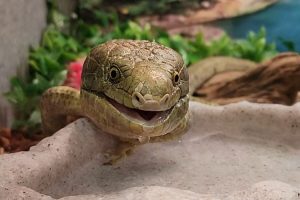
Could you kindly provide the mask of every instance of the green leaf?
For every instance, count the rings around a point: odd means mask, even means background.
[[[286,47],[288,51],[296,51],[296,47],[294,42],[289,40],[286,40],[281,37],[279,39],[282,44]]]

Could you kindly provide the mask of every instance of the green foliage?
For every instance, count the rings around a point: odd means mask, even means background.
[[[187,8],[193,9],[201,7],[201,2],[204,0],[191,0],[187,1],[179,0],[158,0],[154,2],[153,0],[129,0],[125,1],[119,0],[112,1],[104,0],[80,0],[80,8],[84,10],[89,11],[95,12],[100,8],[107,12],[113,10],[112,7],[115,8],[121,12],[121,14],[125,14],[131,16],[147,15],[154,14],[174,13],[179,12]],[[216,0],[210,0],[213,4]]]
[[[134,16],[135,16],[143,14],[152,14],[159,13],[157,14],[170,13],[174,13],[186,8],[190,8],[199,7],[199,2],[202,2],[198,0],[181,1],[183,0],[160,0],[155,2],[154,4],[152,0],[142,0],[137,3],[128,6],[128,13]]]
[[[49,88],[55,86],[62,84],[66,74],[65,65],[68,61],[78,58],[83,50],[82,46],[73,38],[65,35],[57,30],[54,26],[50,25],[45,32],[42,39],[41,46],[34,49],[31,49],[28,63],[29,65],[29,79],[25,81],[15,77],[11,79],[11,91],[5,94],[8,100],[12,103],[15,108],[17,115],[20,120],[29,119],[29,124],[35,124],[40,122],[39,117],[33,117],[33,113],[37,113],[38,111],[39,98],[44,91]],[[24,124],[19,121],[16,125]]]
[[[258,33],[250,32],[246,39],[235,40],[231,39],[228,35],[224,35],[220,38],[209,43],[205,41],[201,33],[191,40],[179,35],[170,35],[164,31],[154,28],[147,24],[143,27],[132,21],[128,21],[114,27],[112,31],[105,33],[101,33],[101,27],[94,25],[87,25],[83,23],[78,27],[77,32],[81,39],[81,43],[88,47],[91,47],[111,39],[123,38],[124,39],[133,39],[155,41],[164,45],[172,48],[181,53],[187,65],[188,65],[206,57],[219,55],[243,58],[259,62],[275,55],[277,52],[275,44],[270,44],[266,42],[266,32],[263,27]]]
[[[47,89],[54,86],[61,85],[64,80],[66,75],[66,71],[65,67],[67,63],[86,54],[91,47],[109,40],[117,38],[146,40],[155,41],[172,48],[179,52],[183,56],[184,60],[187,65],[194,63],[206,57],[219,55],[239,57],[256,61],[264,60],[272,56],[277,53],[275,45],[267,43],[265,37],[265,30],[263,29],[257,34],[251,32],[246,39],[237,40],[233,40],[227,35],[209,43],[205,42],[201,33],[191,40],[179,35],[170,35],[164,31],[154,28],[149,25],[143,27],[132,21],[124,21],[120,22],[118,18],[115,14],[111,13],[107,15],[98,11],[97,23],[88,23],[83,19],[79,18],[69,25],[70,20],[60,14],[55,10],[49,11],[49,20],[50,24],[44,33],[43,38],[39,47],[31,49],[28,63],[29,65],[29,76],[26,81],[15,77],[11,81],[11,91],[5,94],[7,98],[15,107],[18,119],[15,124],[17,126],[37,127],[40,123],[39,110],[38,108],[40,95]],[[71,27],[67,35],[64,29],[65,26]],[[112,22],[114,26],[110,26]]]
[[[289,51],[293,51],[296,52],[297,50],[296,51],[296,46],[294,42],[289,40],[284,39],[280,37],[279,39],[284,47]]]
[[[232,40],[229,36],[225,35],[220,38],[209,43],[205,42],[202,35],[198,35],[194,40],[187,40],[180,36],[171,36],[170,38],[163,41],[158,41],[177,50],[177,51],[181,53],[186,63],[189,64],[193,63],[207,57],[220,55],[225,56],[229,56],[247,59],[252,60],[257,62],[268,59],[273,56],[277,53],[276,48],[274,44],[267,44],[265,37],[266,37],[264,29],[262,29],[257,34],[250,32],[247,39],[237,40]]]
[[[250,59],[248,60],[259,61],[264,60],[273,56],[277,53],[275,44],[268,44],[266,41],[266,31],[263,27],[256,35],[254,32],[249,32],[247,39],[243,40],[237,40],[236,43],[236,47],[234,50],[235,54],[233,56],[245,58]]]

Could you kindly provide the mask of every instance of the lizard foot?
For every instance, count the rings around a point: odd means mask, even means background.
[[[106,157],[107,161],[102,164],[105,165],[114,165],[121,160],[124,159],[131,154],[132,154],[133,150],[136,146],[137,145],[127,142],[120,141],[120,142],[116,148],[111,152],[107,152],[104,156]]]

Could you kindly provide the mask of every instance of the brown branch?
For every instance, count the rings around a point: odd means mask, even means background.
[[[206,85],[205,85],[196,91],[196,96],[201,96],[205,100],[221,104],[226,104],[244,100],[260,103],[276,103],[288,105],[291,105],[297,101],[297,94],[300,89],[300,55],[293,53],[284,53],[275,57],[269,61],[261,64],[256,68],[239,77],[229,81],[223,81]]]

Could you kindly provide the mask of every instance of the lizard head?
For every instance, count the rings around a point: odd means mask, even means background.
[[[154,42],[137,40],[112,40],[93,48],[87,57],[84,64],[82,75],[81,96],[82,102],[86,108],[91,107],[94,111],[91,118],[97,120],[96,124],[100,124],[100,128],[118,136],[128,138],[136,138],[142,136],[149,136],[149,137],[162,135],[175,129],[179,122],[185,117],[188,107],[188,73],[182,58],[176,51],[161,45]],[[100,114],[95,113],[96,110]]]

